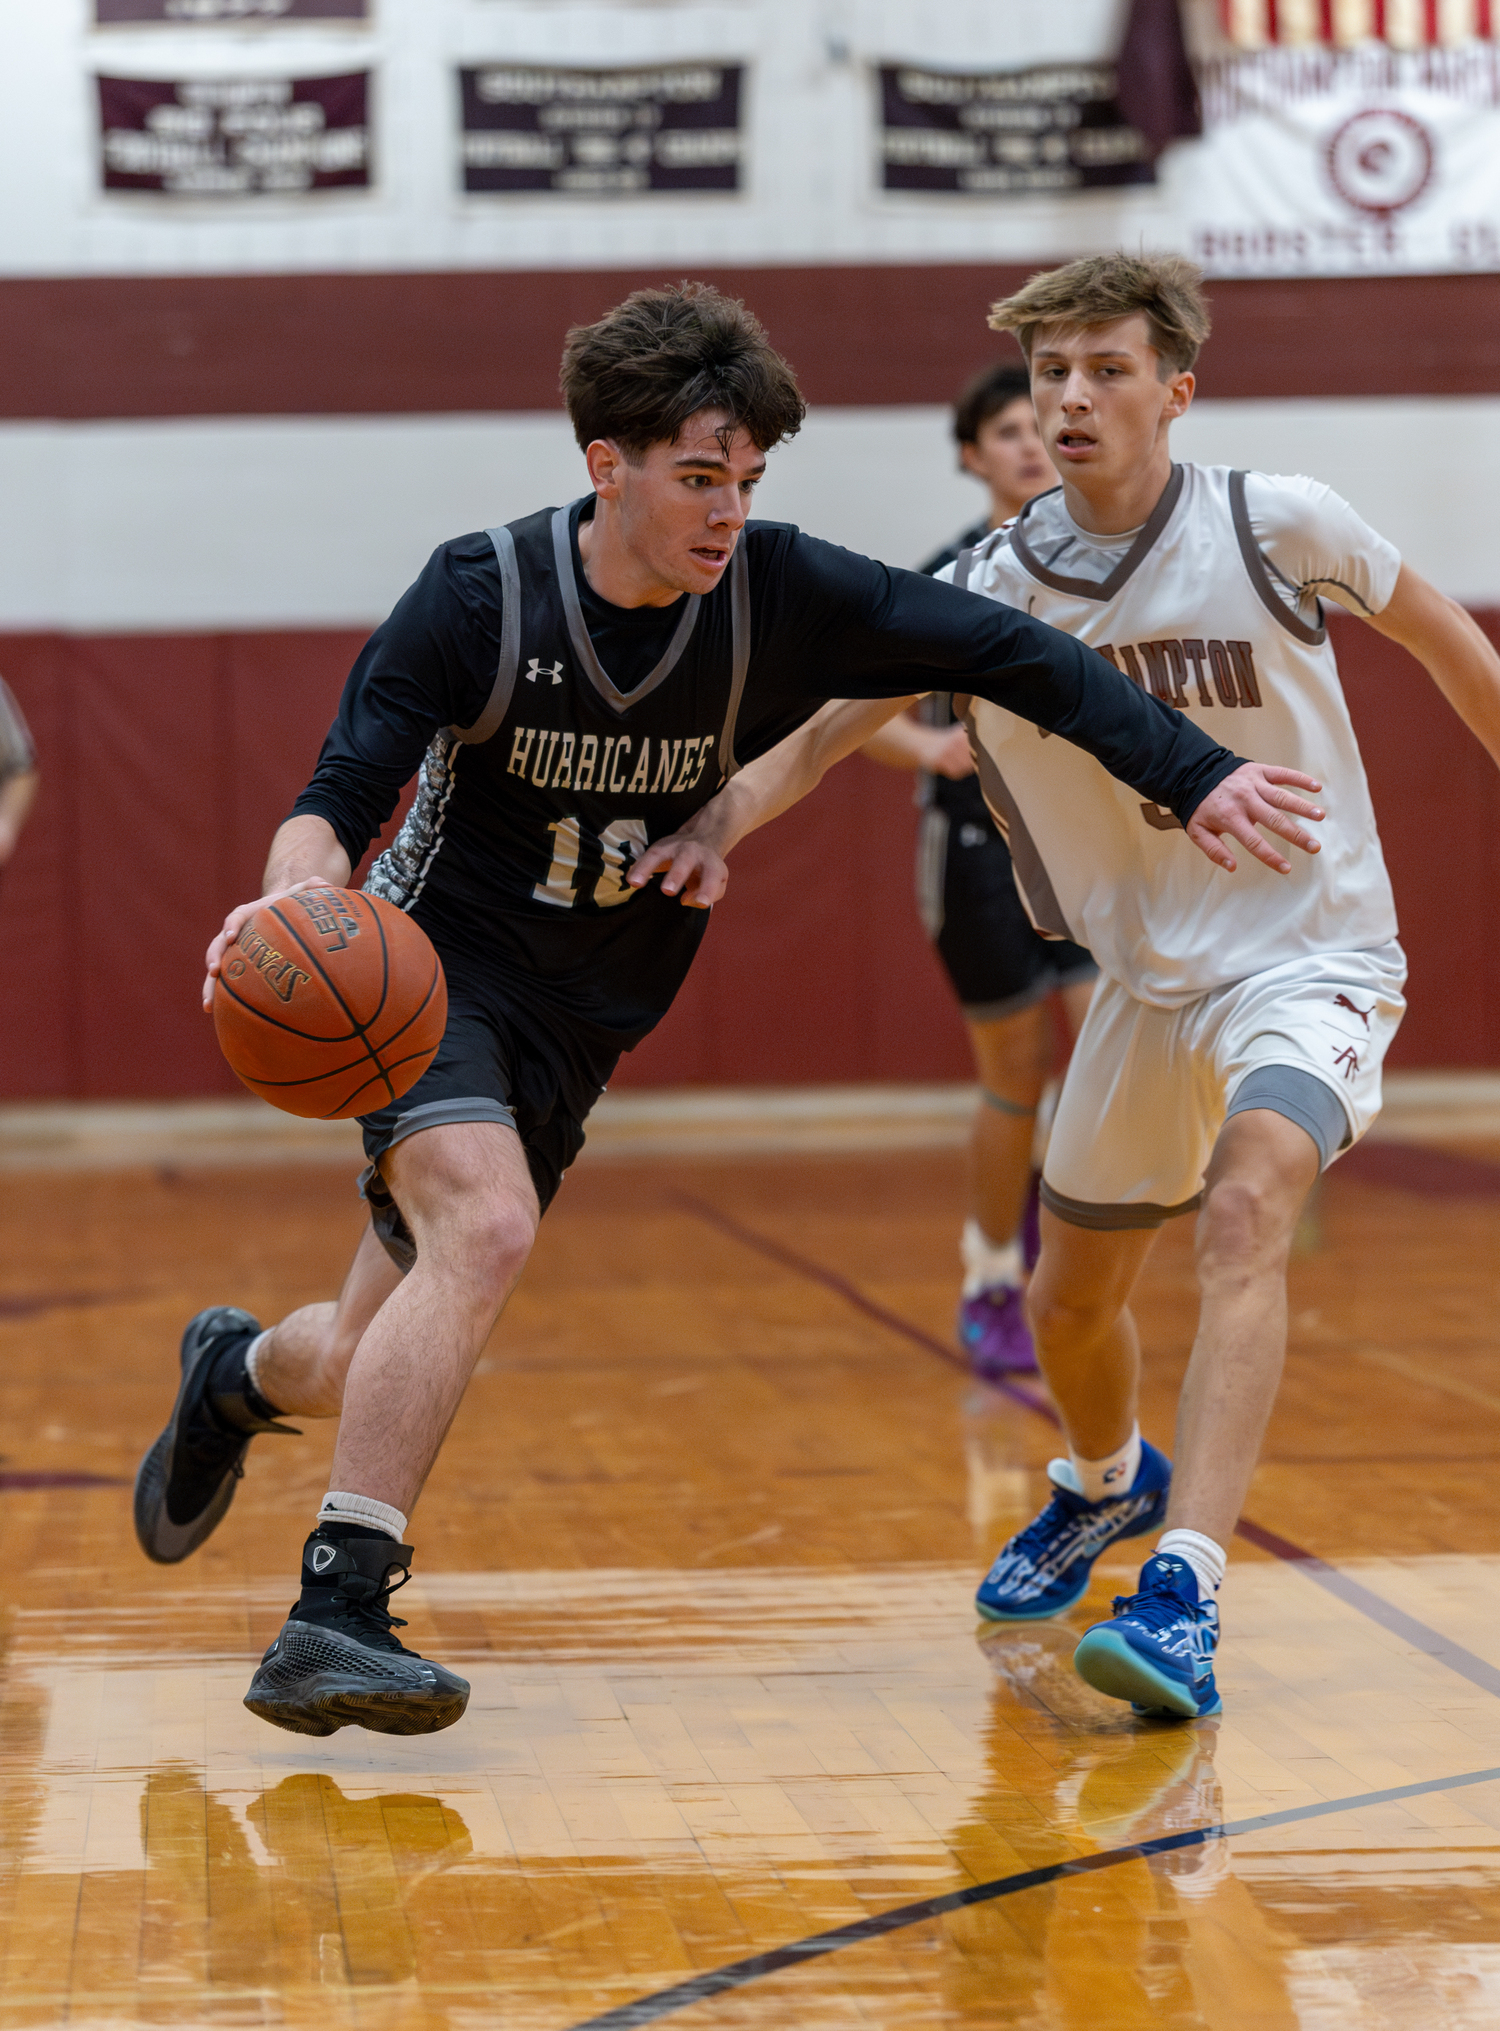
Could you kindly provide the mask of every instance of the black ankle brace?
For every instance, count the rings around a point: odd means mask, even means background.
[[[414,1549],[383,1534],[362,1531],[359,1525],[322,1524],[308,1537],[303,1550],[300,1600],[292,1609],[293,1617],[342,1620],[352,1611],[370,1609],[381,1622],[404,1628],[405,1623],[389,1613],[389,1595],[409,1581]]]
[[[353,1600],[365,1600],[407,1582],[415,1549],[380,1533],[361,1532],[359,1526],[324,1524],[315,1529],[304,1544],[301,1577],[304,1588],[338,1592]],[[402,1573],[403,1578],[387,1584],[394,1572]]]

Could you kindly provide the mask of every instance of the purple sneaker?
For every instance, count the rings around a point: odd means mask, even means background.
[[[1023,1292],[1013,1286],[997,1285],[961,1302],[958,1319],[958,1337],[976,1376],[988,1380],[1016,1373],[1034,1372],[1037,1366],[1032,1338],[1025,1317]]]

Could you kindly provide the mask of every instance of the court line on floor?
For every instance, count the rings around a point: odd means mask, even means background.
[[[570,2031],[632,2031],[725,1992],[851,1946],[862,1944],[902,1929],[1069,1877],[1108,1869],[1133,1861],[1314,1819],[1500,1780],[1500,1766],[1307,1805],[1176,1833],[1018,1873],[895,1908],[692,1977],[654,1995],[608,2010],[572,2026]]]
[[[834,1292],[854,1309],[968,1375],[969,1363],[961,1353],[865,1294],[859,1287],[836,1272],[744,1224],[709,1201],[684,1191],[669,1194],[674,1203],[745,1247]],[[1058,1416],[1050,1405],[1022,1385],[998,1380],[991,1385],[1057,1426]]]
[[[1480,1689],[1500,1698],[1500,1670],[1399,1608],[1336,1567],[1298,1545],[1243,1517],[1237,1527],[1237,1534],[1272,1555],[1299,1568],[1309,1580]]]
[[[1298,1568],[1311,1582],[1485,1692],[1500,1698],[1500,1670],[1393,1604],[1300,1545],[1243,1517],[1235,1528],[1238,1536],[1274,1557]],[[968,1369],[962,1357],[919,1327],[865,1295],[858,1286],[817,1262],[747,1226],[695,1194],[673,1193],[674,1200],[697,1217],[759,1254],[833,1291],[860,1312],[949,1363]],[[999,1384],[1004,1392],[1057,1427],[1060,1422],[1054,1407],[1019,1385]]]

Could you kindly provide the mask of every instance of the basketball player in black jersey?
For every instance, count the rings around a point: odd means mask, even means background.
[[[1071,1033],[1077,1035],[1097,971],[1089,954],[1071,941],[1043,939],[1028,919],[1015,884],[1009,850],[983,799],[964,730],[955,721],[950,693],[932,693],[915,711],[893,719],[865,744],[863,753],[887,766],[918,770],[919,828],[916,875],[918,909],[957,996],[967,1025],[982,1092],[970,1143],[970,1204],[960,1243],[964,1274],[958,1317],[958,1336],[976,1374],[991,1379],[1037,1367],[1022,1291],[1038,1247],[1036,1181],[1032,1166],[1037,1112],[1052,1065],[1053,1035],[1048,998],[1056,991]],[[934,575],[1059,482],[1039,433],[1026,367],[1020,363],[991,365],[967,386],[954,406],[953,429],[962,469],[987,485],[991,513],[921,567]]]
[[[562,384],[592,488],[580,502],[443,544],[358,658],[313,778],[272,844],[262,900],[321,882],[343,885],[415,771],[421,787],[396,843],[377,861],[368,886],[410,911],[432,937],[447,971],[450,1017],[438,1058],[403,1100],[364,1119],[368,1229],[337,1302],[305,1307],[269,1330],[237,1307],[211,1307],[186,1328],[176,1406],[136,1477],[136,1527],[147,1556],[172,1563],[194,1551],[225,1514],[249,1440],[293,1416],[340,1418],[330,1491],[303,1550],[300,1599],[253,1677],[246,1705],[279,1727],[319,1735],[351,1723],[390,1733],[426,1733],[457,1720],[469,1696],[464,1680],[402,1648],[389,1598],[411,1567],[405,1526],[484,1345],[620,1052],[636,1044],[667,1010],[704,932],[696,868],[638,892],[625,878],[651,839],[672,835],[744,761],[765,752],[834,697],[906,698],[937,686],[991,697],[1084,747],[1151,801],[1173,809],[1203,852],[1223,858],[1222,831],[1283,866],[1255,824],[1304,840],[1286,774],[1239,761],[1068,637],[986,600],[746,516],[769,449],[800,426],[804,406],[790,370],[743,307],[699,286],[636,293],[599,322],[568,335]],[[205,1001],[227,944],[259,902],[232,911],[209,953]]]

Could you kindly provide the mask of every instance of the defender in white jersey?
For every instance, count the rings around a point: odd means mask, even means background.
[[[1038,929],[1096,949],[1106,979],[1060,1103],[1042,1199],[1061,1219],[1097,1231],[1148,1229],[1196,1207],[1209,1155],[1228,1107],[1248,1112],[1243,1080],[1259,1068],[1294,1067],[1298,1078],[1273,1082],[1284,1110],[1315,1136],[1324,1163],[1364,1132],[1379,1111],[1381,1060],[1403,1012],[1405,965],[1368,787],[1318,599],[1329,596],[1368,618],[1388,608],[1402,567],[1397,552],[1327,488],[1309,480],[1177,464],[1143,527],[1108,537],[1079,527],[1060,487],[949,567],[948,576],[1083,638],[1155,695],[1214,726],[1231,719],[1237,750],[1318,774],[1330,805],[1319,852],[1286,880],[1255,863],[1228,885],[1200,855],[1186,855],[1176,819],[1127,793],[1102,795],[1081,752],[978,700],[968,715],[985,796],[1008,835],[1024,901]],[[1185,1055],[1215,1061],[1215,1076],[1185,1082]]]
[[[1493,756],[1500,760],[1500,659],[1469,615],[1415,576],[1342,500],[1314,481],[1173,464],[1167,434],[1193,397],[1192,364],[1209,324],[1196,270],[1174,257],[1108,256],[1038,276],[991,314],[991,327],[1015,332],[1029,361],[1041,435],[1064,483],[957,561],[952,577],[1091,643],[1137,682],[1251,756],[1291,765],[1281,780],[1326,792],[1326,815],[1283,790],[1282,810],[1323,818],[1321,848],[1283,821],[1274,828],[1312,851],[1295,865],[1265,853],[1226,881],[1191,848],[1171,814],[1130,795],[1078,749],[978,700],[967,717],[985,796],[1008,837],[1021,890],[1038,930],[1088,946],[1103,972],[1066,1078],[1043,1175],[1042,1253],[1028,1295],[1038,1355],[1063,1419],[1070,1455],[1052,1463],[1050,1503],[1002,1552],[979,1590],[978,1607],[991,1620],[1029,1620],[1061,1613],[1084,1595],[1093,1561],[1109,1543],[1168,1525],[1134,1595],[1082,1636],[1075,1663],[1089,1683],[1145,1712],[1195,1718],[1220,1708],[1212,1669],[1226,1551],[1259,1451],[1285,1354],[1285,1263],[1300,1208],[1319,1171],[1365,1131],[1379,1109],[1381,1061],[1403,1013],[1404,960],[1367,785],[1324,625],[1322,600],[1336,601],[1412,651]],[[1200,1322],[1179,1408],[1175,1466],[1141,1438],[1136,1413],[1140,1350],[1128,1299],[1159,1225],[1196,1211]],[[838,704],[748,769],[695,821],[685,855],[719,851],[809,788],[831,761],[867,737],[882,708]]]

